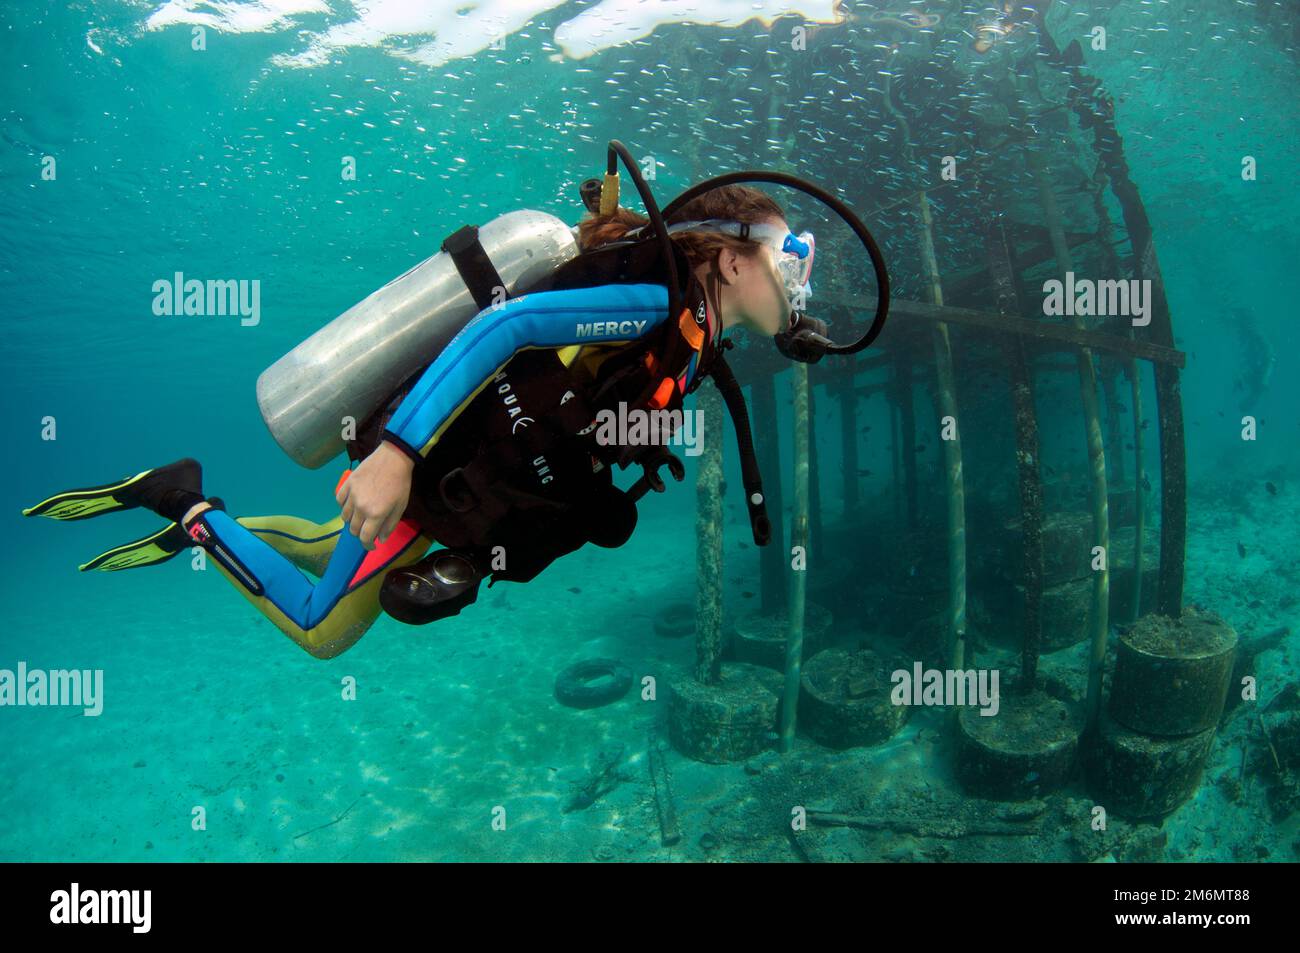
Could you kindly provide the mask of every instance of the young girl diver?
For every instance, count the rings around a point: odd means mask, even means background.
[[[203,495],[199,462],[188,458],[105,485],[61,492],[22,512],[71,521],[143,506],[172,522],[154,534],[106,552],[80,568],[107,571],[157,564],[192,546],[201,546],[236,589],[302,648],[317,658],[332,658],[353,645],[383,610],[404,622],[420,624],[457,613],[475,599],[482,577],[527,582],[558,556],[589,542],[608,547],[623,545],[635,526],[636,506],[612,484],[612,464],[626,465],[628,447],[596,445],[589,414],[642,391],[643,381],[663,380],[648,407],[676,410],[718,352],[724,330],[740,326],[768,338],[788,329],[794,300],[806,289],[813,255],[811,235],[793,235],[780,206],[761,190],[727,184],[695,197],[666,220],[672,243],[690,267],[682,314],[668,315],[668,289],[658,283],[613,283],[531,292],[484,310],[368,425],[373,438],[335,491],[341,514],[325,525],[290,516],[231,517],[220,499]],[[647,220],[621,207],[608,215],[591,215],[579,224],[578,243],[584,253],[649,232]],[[671,335],[682,335],[688,344],[681,367],[664,365]],[[502,391],[529,402],[530,426],[520,428],[519,405],[502,406]],[[615,330],[594,342],[580,331],[596,320]],[[681,480],[680,462],[665,453],[656,459]]]

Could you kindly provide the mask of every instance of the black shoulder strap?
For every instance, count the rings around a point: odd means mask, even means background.
[[[467,225],[446,238],[440,249],[450,255],[457,270],[480,310],[485,309],[498,302],[497,296],[498,292],[509,296],[504,283],[479,240],[477,226]]]

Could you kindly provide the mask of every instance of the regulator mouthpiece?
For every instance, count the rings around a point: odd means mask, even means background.
[[[825,322],[811,317],[801,311],[794,311],[791,316],[790,325],[788,329],[774,336],[774,341],[779,351],[789,359],[811,364],[816,363],[826,354],[833,343],[828,336],[828,327]]]

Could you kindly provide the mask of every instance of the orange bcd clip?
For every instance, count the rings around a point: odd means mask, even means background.
[[[672,378],[664,377],[649,400],[649,403],[652,408],[661,409],[669,403],[673,390],[676,385]]]
[[[352,472],[350,468],[343,472],[336,486],[336,496],[343,485],[349,478]]]
[[[679,318],[679,329],[685,339],[693,350],[699,351],[704,341],[704,330],[695,321],[690,309],[684,309]]]

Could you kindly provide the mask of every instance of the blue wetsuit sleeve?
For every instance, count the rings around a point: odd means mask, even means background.
[[[420,378],[389,419],[383,436],[417,461],[427,455],[450,423],[517,351],[528,348],[554,348],[585,344],[624,343],[641,339],[663,324],[667,316],[667,288],[656,284],[613,284],[587,288],[531,293],[482,311],[451,340]]]

